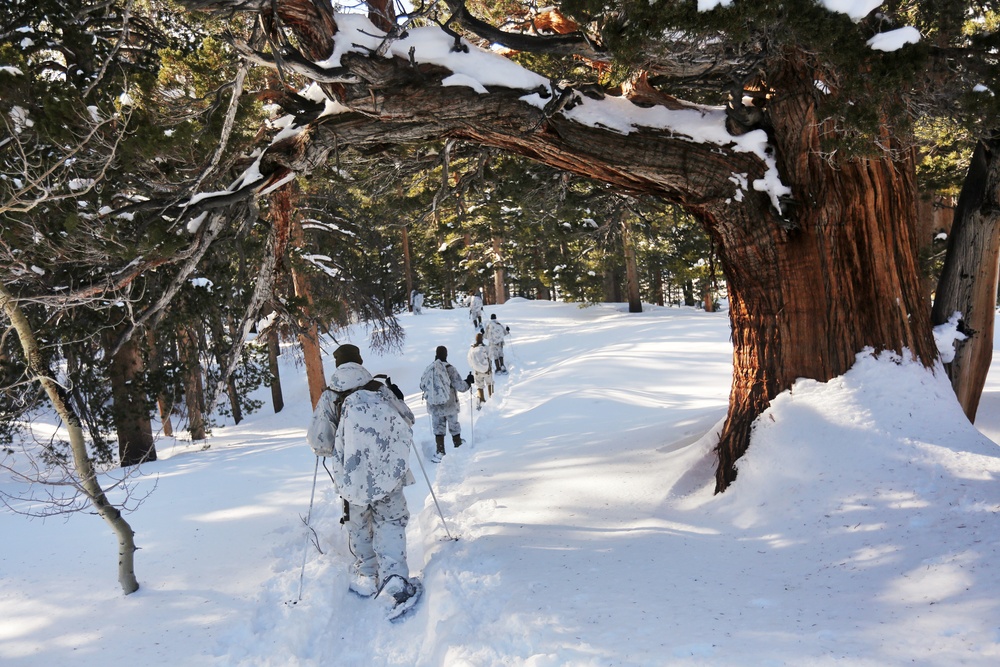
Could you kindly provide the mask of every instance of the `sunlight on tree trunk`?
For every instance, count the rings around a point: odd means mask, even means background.
[[[306,277],[293,261],[290,266],[295,296],[300,302],[301,316],[298,324],[302,331],[298,337],[303,352],[312,407],[316,406],[326,386],[319,336],[319,327],[311,318],[313,300]],[[275,191],[271,197],[273,215],[281,221],[279,225],[289,230],[291,244],[294,252],[302,249],[305,245],[305,237],[293,201],[298,191],[293,181]]]
[[[496,305],[501,305],[505,303],[507,299],[505,281],[505,273],[503,257],[501,253],[502,243],[502,239],[498,236],[494,235],[492,239],[493,261],[493,269],[495,300]]]

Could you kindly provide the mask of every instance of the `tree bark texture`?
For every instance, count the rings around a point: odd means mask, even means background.
[[[628,299],[630,313],[637,313],[642,312],[642,308],[639,284],[639,273],[632,230],[627,218],[623,216],[621,221],[624,256],[626,271],[626,291]]]
[[[298,322],[302,331],[298,337],[303,352],[312,407],[315,408],[326,386],[319,337],[319,330],[311,315],[313,301],[307,278],[293,261],[291,270],[292,280],[295,295],[300,301],[303,315]],[[305,246],[305,238],[300,221],[295,213],[294,198],[296,190],[293,182],[279,188],[272,196],[272,211],[274,218],[280,220],[280,226],[290,230],[290,239],[294,249],[299,250]]]
[[[494,280],[495,302],[498,306],[503,304],[507,301],[504,260],[502,254],[502,239],[495,234],[492,239],[493,259],[493,274]]]
[[[865,347],[911,355],[930,365],[937,357],[931,334],[929,304],[921,297],[913,232],[916,214],[913,156],[888,151],[876,159],[827,160],[820,152],[821,123],[816,113],[815,72],[805,65],[808,58],[791,53],[770,85],[775,91],[769,102],[770,126],[765,129],[782,182],[793,191],[785,211],[779,212],[766,193],[734,184],[734,173],[753,184],[767,173],[766,160],[733,144],[706,144],[666,129],[638,128],[625,134],[573,121],[557,104],[543,110],[520,99],[530,91],[493,87],[485,95],[465,87],[440,85],[450,72],[438,66],[354,53],[343,55],[340,63],[363,83],[322,83],[327,94],[351,111],[315,119],[301,134],[273,145],[262,155],[261,173],[308,172],[345,146],[376,146],[452,138],[495,147],[613,185],[626,192],[655,196],[683,207],[703,223],[714,242],[730,289],[734,371],[728,416],[718,449],[717,491],[722,491],[736,478],[736,461],[748,447],[752,423],[773,397],[801,377],[825,381],[847,371]],[[279,14],[308,0],[277,0]],[[285,20],[306,42],[319,29],[302,30]],[[317,41],[307,49],[328,54]]]
[[[19,338],[30,376],[42,386],[54,408],[68,430],[73,463],[80,489],[94,507],[99,516],[110,526],[118,541],[118,581],[125,595],[131,594],[140,588],[134,572],[134,555],[136,550],[133,530],[118,508],[110,503],[98,481],[86,445],[80,421],[70,407],[63,390],[44,363],[33,329],[10,292],[0,282],[0,308],[10,320]]]
[[[939,282],[932,314],[932,324],[945,324],[955,311],[961,313],[960,331],[967,336],[966,340],[957,341],[954,359],[946,367],[958,399],[970,421],[974,422],[992,358],[1000,256],[1000,137],[978,141],[957,205],[945,263]]]
[[[197,332],[189,326],[181,325],[177,332],[177,341],[180,360],[183,368],[184,380],[185,405],[188,413],[188,427],[192,441],[204,440],[206,436],[206,426],[202,407],[204,396],[204,388],[200,358]]]
[[[280,355],[280,345],[278,333],[276,329],[272,327],[268,332],[266,337],[268,349],[268,363],[270,375],[270,389],[273,409],[275,413],[280,413],[284,406],[280,375],[280,370],[278,362]]]
[[[135,338],[129,338],[111,357],[108,371],[111,383],[113,400],[112,412],[118,439],[120,467],[126,467],[157,459],[145,394],[144,367],[139,346]],[[109,348],[115,344],[119,333],[109,328],[104,335],[105,348]]]
[[[402,233],[403,265],[407,298],[408,311],[413,313],[413,299],[414,285],[409,235],[408,226],[404,224],[401,229]]]
[[[173,402],[166,394],[161,391],[156,398],[162,424],[163,434],[169,437],[173,435],[172,419],[171,417],[173,410]],[[149,352],[149,368],[151,372],[156,373],[162,370],[163,364],[162,356],[156,336],[152,329],[147,329],[146,336],[146,341]]]

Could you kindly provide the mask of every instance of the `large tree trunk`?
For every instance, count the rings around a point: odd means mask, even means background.
[[[340,62],[360,83],[320,83],[327,95],[349,111],[320,117],[294,139],[277,143],[265,151],[258,166],[270,181],[290,172],[309,172],[345,146],[380,146],[452,138],[500,148],[610,184],[630,193],[655,196],[686,208],[702,222],[714,240],[730,290],[734,351],[734,375],[728,417],[718,449],[717,491],[724,490],[735,477],[737,460],[748,447],[751,425],[773,397],[801,377],[827,380],[846,371],[865,347],[912,354],[928,365],[938,358],[931,337],[929,306],[920,294],[913,235],[915,186],[912,157],[887,153],[881,159],[842,159],[835,165],[820,153],[820,123],[815,113],[817,76],[803,57],[790,52],[782,62],[786,70],[767,83],[775,90],[767,105],[772,127],[756,130],[753,139],[768,139],[782,182],[792,190],[789,209],[779,214],[769,193],[734,183],[734,173],[752,184],[774,175],[765,156],[729,141],[701,142],[674,131],[637,127],[625,134],[571,120],[559,103],[574,95],[550,96],[546,110],[527,102],[525,89],[492,87],[486,95],[467,87],[440,85],[451,73],[443,67],[350,52]],[[331,54],[337,34],[325,5],[304,0],[277,0],[278,17],[299,36],[305,56],[318,61]],[[316,14],[304,20],[300,10],[307,4]],[[710,121],[723,128],[724,119]]]
[[[1000,136],[977,143],[956,209],[945,263],[939,282],[932,314],[933,325],[944,324],[956,311],[962,315],[960,330],[968,339],[956,342],[954,361],[946,365],[954,390],[967,416],[974,422],[992,357],[1000,255]]]
[[[930,331],[929,306],[921,292],[914,235],[916,217],[914,161],[911,154],[898,159],[858,159],[832,164],[819,152],[819,123],[813,113],[812,96],[799,89],[812,79],[790,71],[794,79],[774,85],[789,94],[775,98],[771,114],[775,121],[773,136],[782,180],[791,187],[794,206],[783,221],[771,209],[754,213],[747,207],[740,208],[749,218],[728,217],[725,221],[710,220],[706,223],[717,243],[730,294],[734,349],[734,374],[728,419],[719,445],[718,490],[723,490],[736,478],[736,462],[748,445],[752,420],[799,377],[826,381],[847,371],[865,347],[913,356],[929,365],[937,357]]]
[[[0,310],[6,314],[18,336],[24,353],[29,377],[40,383],[60,418],[68,430],[73,463],[80,491],[86,496],[98,514],[112,529],[118,539],[118,580],[123,592],[127,595],[136,591],[139,587],[134,570],[134,556],[136,549],[134,541],[134,532],[117,507],[110,503],[98,481],[93,465],[87,450],[80,421],[70,407],[62,387],[54,378],[44,361],[33,330],[16,301],[0,282]]]
[[[141,352],[135,338],[129,338],[110,359],[109,372],[113,398],[112,414],[115,423],[118,440],[120,466],[126,467],[157,459],[145,394],[144,369]],[[107,329],[103,337],[106,349],[110,349],[116,342],[118,335],[117,330]]]

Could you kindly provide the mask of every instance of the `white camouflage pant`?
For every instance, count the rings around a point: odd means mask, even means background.
[[[366,506],[350,503],[350,518],[346,523],[349,533],[349,546],[356,559],[354,567],[360,574],[377,577],[378,584],[382,585],[391,575],[398,575],[408,580],[409,576],[406,554],[405,530],[410,516],[401,485],[384,498]]]
[[[429,410],[432,423],[432,430],[435,436],[440,435],[445,435],[447,430],[454,436],[459,435],[461,431],[457,414],[451,412],[443,414],[433,409]]]
[[[484,390],[487,386],[492,389],[493,385],[494,385],[492,372],[481,373],[478,371],[474,371],[475,386],[480,390]]]

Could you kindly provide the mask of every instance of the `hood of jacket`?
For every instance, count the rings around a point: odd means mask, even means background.
[[[368,370],[359,364],[352,362],[347,362],[336,368],[331,377],[331,388],[335,391],[342,392],[358,388],[372,381],[373,377]]]

